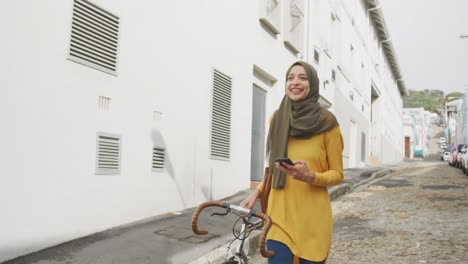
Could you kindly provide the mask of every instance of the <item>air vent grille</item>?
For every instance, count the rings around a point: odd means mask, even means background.
[[[116,75],[117,69],[118,38],[119,32],[119,18],[113,15],[99,7],[85,0],[74,0],[71,39],[69,59],[88,66],[111,74]]]
[[[121,141],[119,136],[113,136],[105,134],[97,134],[97,153],[96,170],[96,174],[119,174],[120,170],[120,161],[121,145]]]
[[[162,148],[153,148],[153,152],[152,167],[155,170],[160,170],[164,169],[165,159],[165,150]]]

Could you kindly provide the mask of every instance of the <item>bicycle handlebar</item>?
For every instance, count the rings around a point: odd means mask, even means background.
[[[265,223],[260,236],[259,245],[260,252],[263,257],[267,258],[275,255],[275,251],[266,251],[265,244],[266,235],[268,232],[272,224],[271,218],[267,215],[263,213],[252,210],[220,201],[208,201],[198,206],[194,212],[192,218],[192,229],[194,233],[200,235],[204,235],[208,234],[208,230],[202,229],[198,229],[197,223],[199,215],[204,208],[211,207],[221,207],[227,209],[233,209],[240,212],[245,213],[250,213],[254,216],[263,219]]]

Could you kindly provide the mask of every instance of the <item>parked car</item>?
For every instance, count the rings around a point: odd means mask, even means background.
[[[450,151],[449,150],[445,150],[443,153],[442,159],[445,161],[448,161],[450,155]]]
[[[455,148],[451,149],[449,152],[449,156],[447,160],[449,165],[451,166],[455,166],[454,162]]]
[[[440,159],[443,161],[448,161],[445,159],[444,158],[445,153],[447,153],[447,157],[448,157],[449,149],[447,148],[443,149],[440,151]]]
[[[466,146],[465,144],[458,144],[456,148],[454,149],[453,153],[453,161],[454,167],[459,168],[461,167],[461,163],[459,161],[460,156],[461,158],[461,154],[459,155],[460,151],[461,153],[462,148]],[[466,149],[465,150],[466,152]]]
[[[468,163],[468,153],[467,148],[468,150],[468,145],[465,145],[465,147],[463,147],[459,154],[460,156],[459,161],[461,170],[465,173],[467,173]],[[463,154],[460,154],[461,153]]]
[[[468,145],[464,145],[457,154],[458,155],[457,159],[458,163],[458,168],[459,168],[464,172],[465,172],[467,167],[466,168],[465,162],[466,158],[465,156],[467,151]]]

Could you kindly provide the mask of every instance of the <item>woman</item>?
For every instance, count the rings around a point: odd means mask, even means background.
[[[343,180],[343,169],[342,160],[343,142],[341,132],[337,121],[334,115],[319,105],[319,80],[315,69],[306,62],[298,61],[290,66],[286,75],[285,95],[278,110],[274,113],[270,125],[267,143],[267,155],[269,162],[269,167],[273,177],[271,191],[269,195],[267,214],[273,219],[273,224],[267,237],[267,249],[275,251],[276,255],[269,258],[268,264],[286,264],[293,263],[293,257],[299,258],[299,263],[325,263],[331,243],[333,221],[330,202],[327,187],[338,184]],[[242,202],[241,206],[252,208],[259,197],[263,188],[263,182],[254,192]],[[276,163],[274,159],[288,157],[293,161],[294,165]]]

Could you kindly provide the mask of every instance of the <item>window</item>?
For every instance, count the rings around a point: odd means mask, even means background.
[[[319,56],[319,52],[316,50],[314,50],[314,60],[318,65],[319,63],[319,58],[320,60]]]
[[[280,31],[280,27],[281,23],[280,24],[281,18],[281,9],[279,5],[279,0],[260,0],[259,2],[261,15],[260,16],[260,20],[263,25],[265,25],[268,30],[277,35]]]
[[[228,76],[215,69],[213,73],[213,85],[212,100],[211,123],[210,150],[210,157],[214,159],[229,160],[230,156],[231,109],[231,98],[232,82],[231,77]]]
[[[153,171],[160,171],[164,170],[165,162],[165,148],[155,147],[153,148],[152,167]]]
[[[284,20],[285,22],[285,28],[288,29],[284,37],[285,44],[294,52],[297,53],[302,52],[303,48],[304,36],[304,0],[290,0],[289,4],[289,8],[285,14],[286,16]]]
[[[96,169],[95,173],[99,175],[115,175],[120,173],[120,167],[121,145],[121,139],[119,135],[114,135],[106,133],[98,132],[97,135],[97,146],[96,165]]]
[[[119,18],[99,7],[85,0],[74,0],[73,13],[70,48],[68,59],[110,74],[116,75],[117,71],[118,38],[119,32]]]

